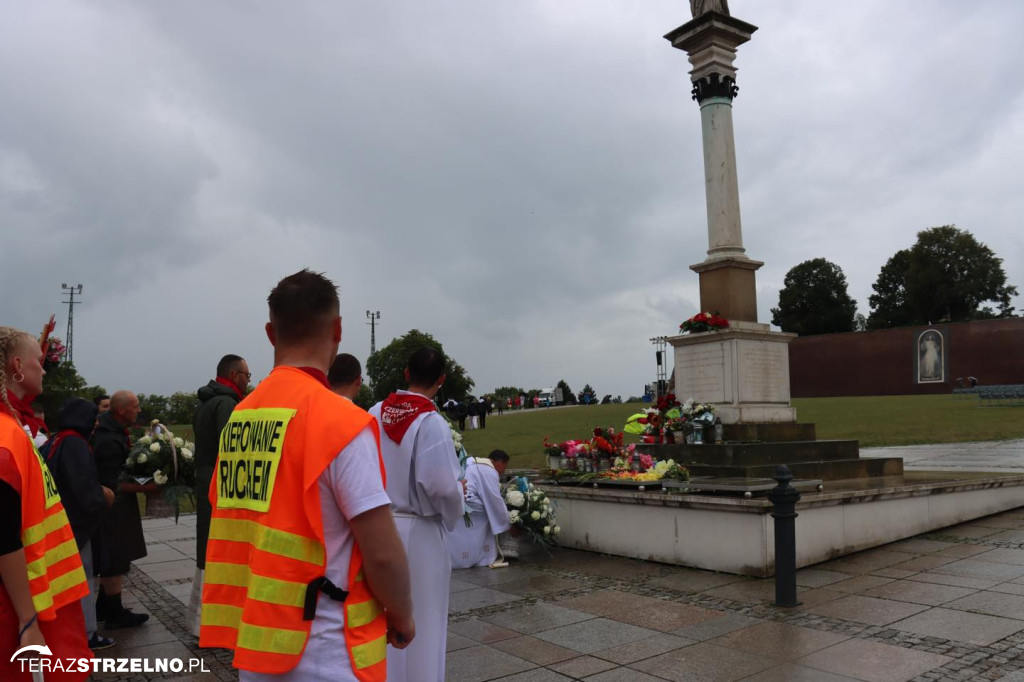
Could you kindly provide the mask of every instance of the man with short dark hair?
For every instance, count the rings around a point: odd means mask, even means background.
[[[251,377],[247,362],[240,355],[228,354],[222,357],[216,366],[216,377],[197,390],[198,405],[193,416],[193,428],[195,447],[194,459],[196,474],[195,484],[197,521],[196,528],[196,566],[189,605],[189,621],[193,635],[198,636],[201,616],[201,601],[210,518],[212,510],[209,499],[209,490],[217,457],[220,434],[235,407],[243,398]]]
[[[265,330],[274,351],[274,369],[235,409],[220,436],[218,458],[210,490],[212,512],[207,550],[200,646],[231,648],[242,680],[385,682],[387,644],[401,648],[413,641],[416,633],[409,590],[408,565],[385,492],[375,421],[365,412],[329,390],[326,373],[342,340],[337,289],[324,275],[303,270],[280,281],[268,297],[270,319]]]
[[[423,682],[444,681],[448,599],[451,568],[447,534],[458,524],[462,523],[464,493],[460,482],[461,472],[448,423],[438,412],[433,401],[445,379],[445,355],[436,349],[424,346],[415,351],[409,359],[405,373],[408,389],[395,392],[369,410],[380,424],[381,452],[387,472],[387,492],[391,499],[397,526],[408,556],[412,579],[412,596],[416,618],[417,639],[408,649],[388,651],[389,682]]]
[[[472,457],[468,458],[465,476],[467,484],[466,506],[470,513],[471,525],[467,527],[463,524],[456,527],[451,536],[451,553],[453,568],[457,569],[491,565],[497,558],[497,535],[508,530],[510,526],[509,513],[501,492],[500,478],[508,466],[509,456],[505,451],[496,449],[486,458]]]
[[[331,390],[350,401],[354,401],[363,383],[361,364],[357,358],[347,353],[343,353],[336,356],[328,373],[328,380]]]

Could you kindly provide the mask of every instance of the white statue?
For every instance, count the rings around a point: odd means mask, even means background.
[[[728,7],[728,0],[690,0],[692,18],[696,18],[708,12],[718,12],[726,15],[730,15]]]

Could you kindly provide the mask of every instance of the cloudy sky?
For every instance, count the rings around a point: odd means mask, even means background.
[[[147,393],[192,390],[209,379],[222,353],[245,354],[257,379],[269,372],[273,354],[263,334],[266,295],[277,280],[305,266],[325,272],[341,287],[345,350],[365,360],[371,345],[365,310],[379,310],[378,347],[414,327],[434,334],[485,391],[503,385],[543,388],[564,377],[576,391],[587,381],[601,394],[637,395],[656,370],[649,337],[670,333],[698,308],[697,276],[686,267],[703,259],[707,245],[699,110],[689,96],[688,61],[661,36],[689,19],[688,2],[673,0],[273,2],[45,2],[0,0],[0,323],[35,330],[54,311],[62,337],[67,319],[60,283],[84,284],[84,303],[75,309],[75,362],[88,382]],[[738,56],[740,94],[734,108],[744,239],[748,255],[767,263],[758,273],[759,319],[768,322],[786,271],[803,260],[823,256],[841,265],[862,313],[881,265],[925,228],[952,223],[970,231],[1002,257],[1010,282],[1024,289],[1021,165],[1024,148],[1023,4],[1004,0],[857,0],[731,0],[732,14],[760,28]]]

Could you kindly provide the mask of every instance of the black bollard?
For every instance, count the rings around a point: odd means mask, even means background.
[[[775,606],[792,607],[801,603],[797,600],[795,520],[797,516],[795,506],[801,496],[790,484],[794,477],[786,465],[779,465],[773,477],[779,484],[766,495],[773,504],[773,509],[775,544],[775,579],[776,593]]]

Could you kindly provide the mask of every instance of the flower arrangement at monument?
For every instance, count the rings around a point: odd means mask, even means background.
[[[680,324],[679,329],[681,333],[697,333],[713,331],[728,328],[729,324],[728,320],[717,315],[707,312],[700,312]]]
[[[684,467],[679,465],[672,459],[659,461],[655,461],[648,455],[640,455],[637,469],[632,468],[632,459],[622,462],[621,468],[618,464],[613,469],[596,474],[598,479],[618,481],[653,482],[670,479],[685,481],[689,480],[689,471]]]
[[[155,483],[160,489],[160,493],[167,502],[173,501],[176,515],[178,511],[178,498],[185,493],[195,503],[193,488],[196,482],[194,455],[195,444],[176,436],[157,420],[153,420],[142,436],[136,441],[125,462],[124,474],[130,481],[145,484],[149,482]]]
[[[502,491],[509,513],[509,520],[512,526],[525,533],[533,542],[546,546],[554,545],[556,537],[560,531],[551,502],[545,493],[538,489],[523,476],[514,478],[505,485]]]
[[[686,420],[691,422],[701,420],[713,421],[715,410],[715,406],[710,403],[699,403],[690,398],[681,406],[681,414]],[[710,420],[707,418],[710,414]]]

